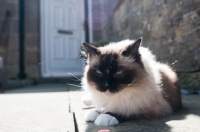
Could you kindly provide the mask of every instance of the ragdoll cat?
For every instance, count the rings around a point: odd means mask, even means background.
[[[148,49],[141,46],[142,37],[135,41],[131,40],[124,40],[120,42],[114,43],[110,43],[109,45],[99,48],[83,43],[84,51],[84,55],[87,59],[87,64],[85,67],[84,75],[82,79],[82,85],[83,89],[91,93],[83,97],[83,103],[90,106],[92,102],[96,105],[96,109],[88,111],[85,116],[85,121],[94,121],[94,125],[103,126],[115,125],[121,122],[129,119],[138,118],[145,118],[163,116],[170,114],[177,110],[181,107],[181,99],[180,90],[178,85],[178,81],[177,77],[175,73],[168,65],[157,62],[154,55]]]

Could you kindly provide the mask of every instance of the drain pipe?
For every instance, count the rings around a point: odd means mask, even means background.
[[[84,0],[84,3],[85,7],[84,5],[85,9],[85,13],[84,11],[85,17],[84,15],[85,19],[85,24],[84,22],[85,26],[84,24],[85,28],[85,41],[88,42],[89,42],[89,17],[88,19],[89,15],[88,9],[89,7],[88,0]]]
[[[19,71],[18,75],[19,79],[25,79],[26,77],[25,71],[24,56],[24,0],[19,0]]]

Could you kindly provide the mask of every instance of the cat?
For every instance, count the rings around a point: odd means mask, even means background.
[[[82,54],[86,59],[86,65],[84,70],[84,74],[82,80],[82,88],[90,93],[84,97],[82,101],[87,105],[91,105],[93,102],[96,106],[96,109],[93,109],[87,112],[85,116],[85,120],[94,122],[95,125],[100,126],[106,126],[115,125],[130,119],[141,118],[149,118],[163,116],[170,114],[176,111],[182,107],[180,89],[177,76],[175,72],[167,65],[156,61],[155,57],[148,48],[141,46],[142,38],[140,38],[135,41],[133,40],[125,40],[115,43],[111,43],[103,47],[96,47],[89,45],[86,43],[82,43],[84,50]]]

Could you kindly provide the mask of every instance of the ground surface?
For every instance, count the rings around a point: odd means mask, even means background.
[[[73,132],[77,131],[82,132],[96,132],[101,129],[109,129],[110,131],[125,132],[139,132],[143,131],[152,132],[166,132],[170,131],[179,132],[195,132],[200,131],[200,96],[196,95],[186,95],[182,96],[183,104],[183,109],[176,113],[170,116],[164,118],[152,119],[147,120],[147,119],[136,120],[132,121],[128,121],[118,125],[109,127],[97,127],[92,123],[88,123],[84,121],[84,115],[89,108],[81,104],[81,98],[85,93],[79,90],[81,88],[72,86],[66,84],[60,85],[53,84],[49,85],[41,85],[17,89],[15,90],[8,90],[4,93],[0,95],[0,132],[62,132]]]

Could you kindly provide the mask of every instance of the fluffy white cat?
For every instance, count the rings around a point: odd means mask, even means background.
[[[104,126],[115,125],[121,122],[129,119],[138,118],[148,118],[160,116],[164,116],[172,113],[177,110],[181,107],[181,100],[180,89],[178,83],[178,79],[175,73],[168,65],[160,63],[155,60],[155,56],[151,53],[149,49],[141,46],[142,37],[137,40],[124,40],[120,42],[114,43],[110,43],[109,45],[102,47],[96,47],[83,43],[84,49],[83,54],[86,58],[87,65],[85,67],[84,75],[82,79],[82,88],[90,93],[81,99],[86,105],[90,105],[94,103],[96,106],[96,110],[91,110],[87,112],[85,117],[86,121],[94,121],[95,124],[99,126]]]

